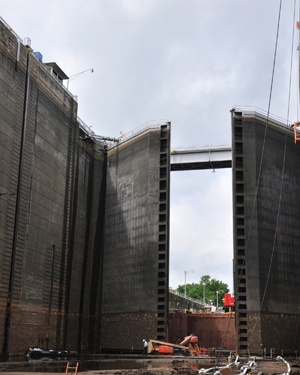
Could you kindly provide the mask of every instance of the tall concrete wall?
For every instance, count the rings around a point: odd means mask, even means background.
[[[108,151],[108,163],[105,226],[105,247],[103,261],[102,337],[102,346],[117,348],[127,348],[129,341],[134,348],[141,348],[143,338],[167,339],[168,280],[169,270],[168,238],[169,224],[168,220],[169,202],[169,183],[170,125],[166,124],[151,129],[141,134]]]
[[[77,120],[77,102],[49,73],[45,68],[5,25],[0,24],[0,144],[1,150],[0,213],[0,348],[2,356],[12,353],[24,353],[29,346],[58,347],[92,350],[99,347],[100,324],[100,320],[101,274],[100,260],[103,232],[103,215],[106,165],[104,153],[95,149],[97,145],[80,140],[80,132]]]
[[[299,193],[300,179],[299,167],[300,159],[300,146],[295,144],[291,127],[267,118],[260,113],[235,110],[232,114],[233,185],[234,238],[235,262],[234,268],[235,274],[236,320],[238,337],[237,348],[239,352],[261,353],[261,348],[276,348],[279,354],[281,351],[293,353],[300,348],[299,314],[300,298],[300,275],[299,271],[300,261],[299,251],[300,245],[299,229],[300,217],[300,197]]]
[[[2,358],[12,354],[24,354],[28,347],[65,348],[86,352],[99,352],[100,348],[126,349],[139,348],[143,337],[167,339],[169,243],[169,201],[170,123],[147,129],[108,151],[104,144],[91,136],[77,121],[77,104],[73,97],[5,24],[0,22],[0,144],[1,149],[0,172],[0,352]]]

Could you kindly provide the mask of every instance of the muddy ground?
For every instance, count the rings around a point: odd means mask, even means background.
[[[83,370],[79,370],[78,374],[83,375],[171,375],[194,375],[199,374],[199,369],[204,368],[212,367],[216,365],[216,359],[213,358],[204,360],[193,357],[181,359],[169,357],[167,358],[156,358],[142,357],[144,358],[118,359],[100,359],[97,361],[93,361],[93,366],[88,366],[86,362],[79,363]],[[38,363],[14,362],[9,363],[0,363],[0,374],[5,375],[18,375],[22,374],[27,375],[33,374],[50,375],[66,374],[66,362]],[[287,373],[287,365],[281,360],[263,360],[257,359],[257,365],[255,369],[251,371],[251,375],[274,375]],[[300,361],[293,359],[287,359],[291,366],[291,373],[295,375],[300,375]],[[221,371],[221,375],[234,375],[241,374],[240,370],[236,368],[226,369]],[[219,367],[226,365],[226,360],[224,359],[218,363]],[[85,370],[89,367],[94,367],[97,362],[99,369]],[[240,364],[246,363],[248,359],[246,357]],[[69,370],[69,375],[74,374],[74,370]]]

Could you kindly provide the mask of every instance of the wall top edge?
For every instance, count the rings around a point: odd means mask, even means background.
[[[244,118],[251,117],[262,119],[262,120],[271,122],[284,128],[291,128],[292,124],[293,123],[288,120],[275,115],[256,107],[252,106],[234,106],[230,111],[235,118],[240,116],[239,113],[241,113]]]
[[[113,148],[125,143],[128,141],[138,137],[147,132],[152,131],[158,131],[160,130],[162,126],[168,126],[168,129],[170,129],[171,122],[165,122],[163,123],[148,123],[127,133],[123,134],[121,131],[120,136],[118,139],[118,143],[111,146],[110,148]]]

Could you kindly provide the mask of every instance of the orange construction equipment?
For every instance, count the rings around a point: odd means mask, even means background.
[[[297,128],[300,126],[300,122],[294,122],[293,126],[294,130],[294,143],[300,143],[300,129]],[[299,130],[297,133],[297,129]]]
[[[198,336],[192,336],[190,340],[190,343],[195,343],[193,344],[197,343],[198,345]]]
[[[174,355],[174,351],[179,351],[183,354],[189,354],[189,351],[187,347],[181,345],[173,344],[166,342],[155,340],[149,340],[148,345],[148,354],[170,355]],[[171,353],[171,349],[172,351],[173,353]],[[165,349],[168,348],[170,349]]]
[[[199,348],[198,343],[198,336],[191,334],[190,336],[186,336],[183,341],[178,344],[171,344],[171,343],[154,340],[149,340],[148,345],[148,354],[169,355],[174,355],[178,351],[182,354],[190,356],[211,356],[211,349],[207,348]]]
[[[174,348],[169,346],[164,345],[160,345],[158,348],[158,354],[161,355],[173,355],[174,353]]]
[[[189,349],[192,356],[198,356],[202,355],[202,354],[199,347],[198,346],[198,336],[194,336],[190,339],[189,344]]]
[[[183,341],[182,342],[181,341],[179,345],[183,346],[190,342],[193,337],[197,337],[197,341],[198,339],[198,337],[193,335],[193,334],[190,335],[185,337]]]

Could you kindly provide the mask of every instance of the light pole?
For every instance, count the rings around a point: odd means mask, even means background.
[[[80,75],[86,72],[90,71],[92,74],[94,71],[94,69],[92,68],[85,70],[78,73],[70,76],[68,79],[67,86],[67,91],[69,88],[69,82],[74,79],[78,77]]]
[[[217,294],[216,299],[216,306],[218,309],[218,302],[219,298],[218,300],[219,293],[224,293],[223,290],[219,290],[221,291],[216,291],[216,296]]]
[[[184,271],[185,278],[184,289],[184,296],[186,299],[186,277],[187,273],[192,272],[194,273],[194,270],[189,270],[191,271]]]
[[[203,287],[203,303],[205,306],[205,287],[206,283],[204,282],[202,283]]]

